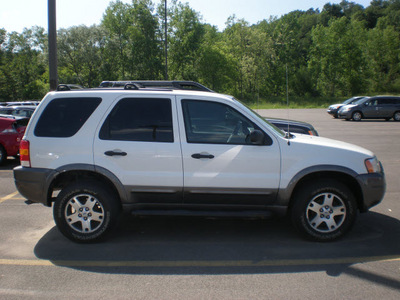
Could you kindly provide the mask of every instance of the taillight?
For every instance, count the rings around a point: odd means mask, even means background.
[[[20,145],[20,158],[21,166],[26,167],[31,167],[30,157],[29,150],[30,145],[28,140],[21,140]]]

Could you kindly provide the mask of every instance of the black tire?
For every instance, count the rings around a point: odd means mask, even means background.
[[[314,182],[310,182],[299,190],[294,197],[294,203],[291,209],[291,217],[293,224],[300,233],[306,238],[314,241],[325,242],[336,240],[346,234],[352,227],[355,221],[357,214],[357,206],[354,196],[348,188],[343,184],[334,180],[327,179]]]
[[[358,111],[357,111],[353,113],[352,116],[352,120],[355,121],[361,121],[362,117],[362,113]]]
[[[76,242],[85,243],[96,242],[101,240],[109,233],[116,223],[120,212],[120,207],[116,195],[98,183],[90,181],[84,181],[75,183],[65,187],[58,195],[53,208],[53,216],[56,224],[61,233],[69,239]]]
[[[0,165],[2,165],[7,159],[7,153],[3,146],[0,143]]]

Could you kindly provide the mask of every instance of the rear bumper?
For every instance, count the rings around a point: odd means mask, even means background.
[[[370,174],[363,174],[356,177],[361,187],[363,196],[363,203],[361,208],[360,206],[360,212],[366,212],[370,208],[376,205],[381,202],[385,194],[386,188],[386,182],[384,173],[372,173]]]
[[[55,171],[53,170],[37,168],[28,168],[19,166],[13,169],[14,174],[14,178],[16,187],[19,193],[24,197],[32,202],[41,203],[47,206],[51,206],[48,200],[48,178],[52,177]]]

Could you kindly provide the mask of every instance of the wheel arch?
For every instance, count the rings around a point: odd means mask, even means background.
[[[347,186],[354,196],[356,200],[358,209],[362,211],[363,203],[363,195],[361,187],[359,183],[356,178],[358,174],[352,170],[344,167],[334,166],[314,166],[316,167],[311,167],[300,172],[292,179],[285,191],[281,191],[279,195],[280,200],[286,202],[288,207],[288,212],[292,207],[296,197],[296,193],[300,190],[307,184],[311,184],[316,181],[327,179],[335,180]]]
[[[126,193],[121,182],[119,180],[114,174],[105,169],[96,167],[97,166],[82,164],[77,165],[68,165],[57,169],[56,172],[52,172],[53,176],[48,181],[48,186],[47,205],[51,207],[51,203],[56,200],[54,194],[61,190],[66,186],[72,183],[84,180],[88,180],[92,181],[99,182],[104,186],[117,195],[121,205],[121,203],[126,200]]]

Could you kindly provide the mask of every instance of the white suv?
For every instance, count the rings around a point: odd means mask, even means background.
[[[42,101],[28,125],[20,150],[21,165],[13,170],[18,192],[29,200],[49,206],[53,204],[55,221],[59,229],[66,237],[79,242],[95,241],[104,237],[115,224],[122,209],[137,215],[160,214],[266,216],[273,210],[282,209],[287,210],[296,228],[308,238],[319,241],[329,241],[340,237],[350,229],[354,222],[358,211],[364,212],[381,201],[385,192],[385,177],[380,163],[372,152],[356,146],[326,138],[297,134],[285,134],[232,97],[211,92],[182,90],[175,88],[140,88],[129,83],[124,89],[94,89],[50,92]]]

